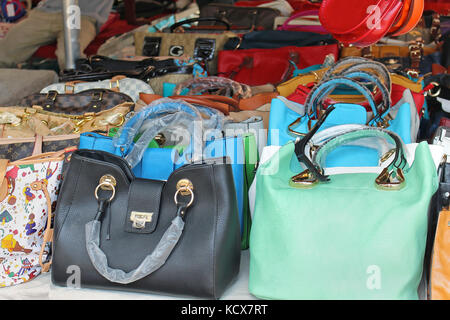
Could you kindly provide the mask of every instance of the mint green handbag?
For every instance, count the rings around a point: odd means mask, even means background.
[[[307,152],[301,153],[308,143],[311,133],[301,140],[287,143],[270,159],[259,167],[256,178],[256,202],[250,237],[250,264],[249,289],[252,294],[262,299],[306,299],[310,300],[343,299],[418,299],[418,288],[422,275],[427,233],[427,214],[430,201],[438,186],[436,170],[427,142],[420,143],[415,150],[414,161],[410,167],[406,160],[402,143],[397,134],[381,129],[364,126],[364,129],[356,129],[333,137]],[[381,173],[345,173],[326,176],[323,170],[327,155],[344,145],[368,145],[368,141],[372,141],[371,147],[380,150],[382,145],[389,146],[387,155],[384,151],[379,153],[385,164],[390,163]],[[292,161],[298,165],[299,160],[308,166],[301,174],[292,171]]]

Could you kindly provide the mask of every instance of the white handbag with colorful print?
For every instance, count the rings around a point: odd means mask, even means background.
[[[47,251],[46,242],[51,241],[52,236],[51,221],[51,212],[57,197],[60,183],[65,151],[40,154],[12,162],[0,158],[0,287],[10,286],[26,282],[34,278],[43,271],[48,271],[50,264],[44,262]]]

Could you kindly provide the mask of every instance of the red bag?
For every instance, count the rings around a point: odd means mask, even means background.
[[[425,0],[425,9],[423,10],[429,10],[434,11],[442,15],[450,15],[450,1],[448,0]]]
[[[344,6],[342,0],[323,0],[319,13],[321,23],[334,37],[345,45],[351,44],[362,47],[370,45],[378,41],[387,34],[395,22],[403,7],[402,0],[346,0]]]
[[[224,50],[218,52],[218,76],[226,77],[241,83],[253,86],[268,84],[268,83],[276,85],[285,81],[292,77],[292,73],[295,69],[292,63],[296,65],[298,69],[303,69],[313,65],[322,64],[325,58],[328,54],[333,54],[336,58],[339,57],[339,49],[337,44],[330,45],[303,47],[296,47],[292,46],[273,49],[258,49]]]

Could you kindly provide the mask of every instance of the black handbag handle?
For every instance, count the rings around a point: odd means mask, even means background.
[[[367,128],[350,131],[333,137],[317,148],[311,161],[306,154],[305,149],[307,145],[334,108],[333,106],[329,106],[309,133],[295,143],[295,154],[299,162],[304,164],[309,171],[307,175],[303,172],[291,178],[291,185],[302,185],[301,179],[311,184],[311,176],[317,181],[325,182],[329,181],[329,177],[323,174],[323,169],[317,159],[317,155],[321,152],[321,157],[325,158],[330,151],[350,141],[366,138],[374,137],[387,140],[388,138],[392,139],[395,145],[395,149],[383,156],[382,161],[386,161],[393,153],[395,155],[391,162],[376,179],[376,185],[382,189],[386,190],[397,189],[397,190],[403,186],[404,179],[402,170],[409,167],[405,155],[401,138],[394,133],[385,129],[367,126]],[[392,176],[396,176],[399,182],[392,182]],[[323,151],[325,146],[327,151]],[[296,179],[301,182],[295,182]]]
[[[231,29],[231,25],[227,22],[223,20],[217,18],[211,17],[205,17],[201,18],[194,18],[181,21],[174,24],[170,27],[170,33],[173,33],[175,29],[185,24],[189,24],[195,22],[203,22],[212,21],[221,23],[224,25],[225,25],[227,31],[229,31]]]

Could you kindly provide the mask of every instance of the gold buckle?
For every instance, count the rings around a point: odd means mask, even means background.
[[[148,222],[149,224],[152,220],[153,212],[144,212],[132,211],[130,217],[130,221],[132,221],[133,222],[132,227],[137,229],[141,229],[145,228],[145,224]]]
[[[93,93],[92,96],[93,99],[97,98],[96,102],[97,101],[102,101],[104,92],[102,91],[101,91],[97,93]],[[97,97],[98,95],[98,99]]]
[[[434,93],[432,93],[432,89],[428,90],[426,94],[426,95],[431,97],[435,97],[439,96],[441,92],[441,88],[439,87],[439,83],[435,82],[431,82],[431,84],[432,84],[436,87],[438,87],[438,90]]]
[[[194,189],[193,185],[191,181],[187,179],[182,179],[177,182],[176,189],[177,189],[174,196],[174,201],[177,206],[178,204],[178,195],[180,194],[184,196],[190,195],[191,197],[190,201],[189,202],[186,207],[187,207],[191,206],[194,200],[194,195],[193,191]]]
[[[308,189],[313,187],[320,181],[314,177],[309,170],[310,169],[307,169],[302,172],[294,176],[290,179],[289,184],[291,187],[303,189]]]
[[[111,90],[112,88],[112,90],[116,88],[117,88],[118,91],[120,89],[119,80],[115,80],[116,85],[114,88],[113,85],[114,81],[110,81],[109,86]]]
[[[391,191],[392,190],[398,190],[402,189],[405,185],[405,179],[403,171],[400,167],[395,170],[397,176],[393,177],[394,170],[388,171],[388,168],[384,168],[380,175],[376,178],[375,183],[376,187],[381,190]]]
[[[296,125],[300,123],[301,120],[304,116],[297,118],[295,121],[288,125],[288,131],[293,134],[299,136],[303,137],[307,134],[305,134],[298,132],[295,131],[291,129],[291,127]]]
[[[49,91],[46,96],[47,101],[48,100],[50,96],[50,94],[53,94],[53,98],[52,96],[51,101],[55,101],[58,94],[58,92],[56,91]]]

